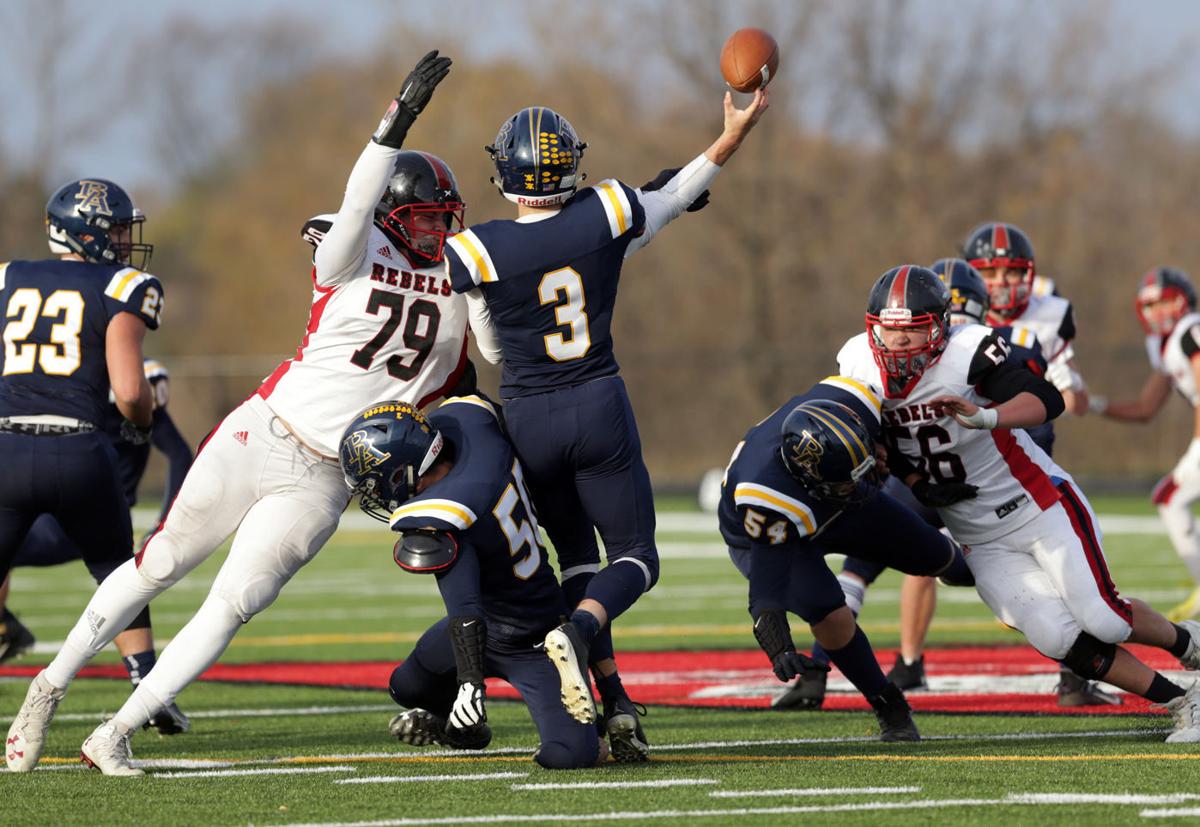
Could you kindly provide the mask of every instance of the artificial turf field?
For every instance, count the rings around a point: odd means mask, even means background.
[[[178,699],[193,719],[192,732],[169,739],[143,732],[133,739],[134,754],[150,773],[142,779],[111,779],[79,768],[78,746],[100,719],[121,705],[130,688],[124,679],[79,679],[59,709],[41,769],[27,776],[0,774],[1,824],[437,824],[619,821],[623,823],[781,823],[815,815],[842,823],[906,823],[944,819],[992,824],[1049,817],[1107,824],[1200,817],[1200,745],[1165,745],[1166,718],[1156,714],[1046,715],[918,712],[925,742],[887,746],[874,741],[875,721],[867,711],[775,712],[760,708],[775,685],[764,656],[760,668],[712,669],[694,702],[738,705],[702,708],[652,703],[644,723],[655,753],[650,764],[570,772],[544,772],[529,760],[536,736],[522,704],[496,697],[488,706],[495,739],[486,753],[468,755],[408,748],[389,740],[385,724],[396,710],[382,689],[200,681]],[[433,581],[400,572],[391,562],[387,531],[361,531],[353,519],[270,609],[249,623],[222,660],[222,665],[323,662],[323,667],[289,667],[289,681],[339,673],[330,663],[371,662],[381,675],[442,612]],[[664,556],[662,580],[617,626],[618,651],[747,650],[754,648],[745,609],[745,583],[728,562],[708,517],[663,509],[658,539]],[[1141,500],[1095,498],[1096,510],[1106,518],[1106,552],[1121,591],[1166,609],[1187,594],[1185,571]],[[61,568],[17,570],[9,605],[43,642],[34,653],[0,668],[3,677],[47,661],[85,604],[93,586],[80,563]],[[941,589],[929,656],[931,690],[943,680],[934,665],[966,647],[1015,645],[1020,638],[996,624],[971,591]],[[223,555],[219,554],[154,603],[155,632],[162,640],[174,633],[201,602]],[[870,591],[862,621],[887,668],[895,643],[899,576],[887,572]],[[990,665],[984,649],[978,675],[953,676],[976,687],[1007,682],[1039,697],[1054,685],[1054,665],[1029,658],[1031,674],[1014,675]],[[0,677],[0,718],[6,728],[23,696],[29,678]],[[912,694],[917,710],[953,702],[953,691]],[[635,698],[654,693],[653,674],[627,681]],[[850,692],[834,691],[829,706],[854,702]],[[696,654],[696,671],[720,657]],[[796,623],[797,644],[806,646],[804,630]],[[116,654],[104,654],[98,664],[116,664]],[[713,694],[728,683],[741,689]]]

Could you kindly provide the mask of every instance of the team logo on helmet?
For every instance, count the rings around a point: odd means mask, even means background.
[[[804,430],[798,439],[787,440],[785,444],[790,454],[789,461],[802,468],[816,480],[822,479],[820,471],[820,460],[824,453],[824,448],[818,439],[809,431]]]
[[[108,202],[108,187],[105,182],[84,179],[79,182],[79,191],[74,197],[77,202],[76,211],[80,213],[93,212],[99,215],[109,216],[113,214]]]
[[[343,449],[343,460],[355,474],[360,476],[365,475],[375,468],[381,465],[391,457],[391,453],[382,451],[374,446],[367,431],[359,430],[350,434]]]

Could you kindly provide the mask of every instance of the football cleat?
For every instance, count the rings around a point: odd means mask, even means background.
[[[36,641],[35,636],[13,613],[6,609],[0,619],[0,663],[24,654],[32,649]]]
[[[446,720],[424,709],[414,708],[405,711],[392,718],[389,724],[389,732],[401,742],[414,746],[426,746],[432,744],[445,745]]]
[[[907,663],[901,654],[897,652],[894,664],[886,676],[887,680],[901,690],[928,689],[923,655],[911,664]]]
[[[825,698],[828,672],[820,669],[806,669],[801,671],[794,682],[781,694],[773,699],[771,703],[771,708],[780,710],[799,709],[815,710],[821,707]]]
[[[638,718],[646,715],[646,708],[634,702],[625,695],[612,699],[604,699],[604,727],[614,760],[619,763],[635,763],[647,761],[649,757],[649,746]]]
[[[36,768],[44,747],[46,734],[58,704],[66,694],[66,689],[54,688],[44,679],[44,671],[38,674],[31,683],[24,702],[8,732],[6,743],[6,762],[10,772],[28,772]]]
[[[99,726],[83,743],[80,754],[81,761],[89,767],[100,770],[104,775],[130,777],[146,775],[143,770],[132,765],[132,756],[129,733],[119,733],[114,722],[110,721]]]
[[[172,735],[186,733],[190,728],[190,719],[172,702],[165,707],[148,721],[144,728],[155,728],[160,735]]]
[[[489,725],[485,723],[480,723],[461,728],[448,723],[444,732],[444,744],[450,748],[462,750],[483,750],[490,744],[492,737],[492,732]]]
[[[1200,682],[1194,682],[1184,695],[1162,704],[1153,705],[1158,708],[1165,708],[1172,716],[1174,727],[1165,740],[1169,743],[1200,743]]]
[[[1177,623],[1200,615],[1200,587],[1196,587],[1185,600],[1171,609],[1167,613],[1167,618],[1171,621]]]
[[[889,683],[880,695],[868,699],[880,725],[880,742],[905,742],[922,740],[912,717],[911,710],[901,690]]]
[[[1194,620],[1185,620],[1178,624],[1189,633],[1190,639],[1187,649],[1180,659],[1181,665],[1190,670],[1200,670],[1200,621]]]
[[[569,715],[580,723],[594,723],[596,718],[594,701],[586,668],[588,652],[573,623],[567,622],[547,633],[544,642],[545,652],[559,673],[562,704]]]
[[[1123,701],[1120,696],[1101,689],[1097,682],[1086,680],[1065,669],[1060,672],[1060,679],[1056,689],[1058,707],[1064,707],[1121,705]]]

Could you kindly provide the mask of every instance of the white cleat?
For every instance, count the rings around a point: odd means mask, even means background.
[[[44,671],[38,674],[31,683],[24,702],[8,732],[6,743],[6,761],[9,772],[30,772],[37,766],[44,748],[46,734],[58,704],[65,695],[66,690],[53,687],[45,680]]]
[[[1180,661],[1184,667],[1190,670],[1200,670],[1200,621],[1194,620],[1185,620],[1178,624],[1189,633],[1191,639],[1185,653],[1180,657]]]
[[[112,721],[102,724],[83,742],[80,755],[81,761],[88,766],[100,770],[105,776],[145,776],[144,771],[131,765],[132,755],[129,740],[129,733],[121,734]]]
[[[586,671],[586,651],[569,622],[550,631],[545,637],[544,646],[547,655],[559,673],[562,704],[569,715],[578,722],[587,724],[594,723],[596,715],[595,705]]]
[[[1174,728],[1165,740],[1168,743],[1200,743],[1200,682],[1196,682],[1188,689],[1184,695],[1159,706],[1164,707],[1172,714]]]

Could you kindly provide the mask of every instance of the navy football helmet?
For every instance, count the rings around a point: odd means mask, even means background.
[[[445,445],[442,435],[434,429],[425,416],[407,402],[383,402],[363,410],[347,427],[340,442],[339,459],[347,485],[359,496],[361,509],[370,516],[383,522],[389,522],[392,513],[415,494],[419,477],[431,468]]]
[[[456,179],[447,164],[436,156],[426,152],[405,150],[397,155],[393,171],[375,212],[375,219],[388,237],[405,251],[413,267],[428,267],[441,261],[446,237],[462,230],[464,225],[465,206],[460,195]],[[414,219],[420,215],[437,217],[441,230],[417,226]]]
[[[95,178],[72,181],[56,191],[47,202],[45,219],[50,250],[56,254],[76,254],[89,262],[105,264],[129,264],[143,270],[148,265],[154,246],[142,242],[142,227],[145,217],[124,189],[109,180]],[[141,256],[137,262],[132,262],[135,254]]]
[[[563,117],[547,107],[529,107],[518,112],[502,124],[493,145],[486,147],[496,167],[498,176],[491,179],[507,200],[528,206],[543,207],[561,204],[573,195],[577,186],[584,178],[579,171],[580,160],[587,145],[579,140],[572,125]]]
[[[799,404],[785,419],[781,428],[781,456],[790,474],[813,496],[819,499],[849,505],[859,504],[868,497],[877,481],[875,470],[874,442],[860,416],[850,407],[831,400],[811,400]]]
[[[889,270],[877,280],[869,295],[866,324],[870,347],[884,379],[885,390],[890,391],[900,386],[900,396],[908,393],[936,356],[942,352],[948,340],[950,292],[939,276],[929,269],[915,265],[903,265]],[[883,333],[884,329],[927,330],[922,342],[902,348],[889,348],[884,345]]]
[[[990,222],[978,226],[969,235],[963,246],[963,258],[977,270],[1002,267],[1023,272],[1022,280],[1015,284],[998,284],[989,287],[991,313],[1007,318],[1019,315],[1028,304],[1032,291],[1035,274],[1035,258],[1033,246],[1027,235],[1012,223]]]
[[[984,320],[989,310],[989,296],[987,287],[977,270],[964,260],[955,258],[943,258],[933,263],[929,268],[940,277],[950,290],[950,312],[952,325],[970,322],[986,324]]]
[[[1159,267],[1147,271],[1143,276],[1135,300],[1137,315],[1147,335],[1168,336],[1183,316],[1196,310],[1197,302],[1197,293],[1188,275],[1177,268]],[[1150,311],[1150,306],[1175,299],[1173,304]]]

